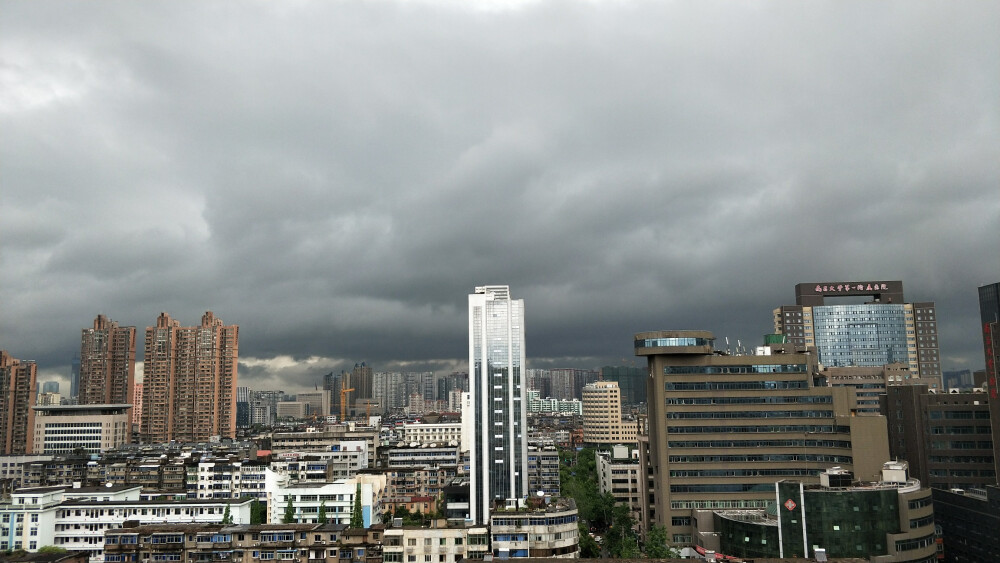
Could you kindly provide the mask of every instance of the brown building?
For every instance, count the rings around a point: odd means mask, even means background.
[[[123,327],[101,314],[94,319],[93,328],[82,329],[78,404],[84,405],[99,404],[131,404],[134,392],[135,376],[136,329],[134,326]]]
[[[888,450],[885,418],[877,415],[856,416],[856,398],[851,388],[816,386],[817,364],[815,355],[802,350],[762,347],[756,355],[732,355],[714,350],[714,336],[708,331],[657,331],[635,335],[635,355],[647,357],[648,439],[639,442],[647,493],[640,496],[648,525],[665,525],[669,540],[676,546],[691,545],[694,532],[693,509],[765,509],[775,501],[774,482],[793,478],[806,483],[819,483],[819,475],[831,467],[840,467],[865,480],[878,480]]]
[[[227,326],[211,312],[205,312],[200,326],[183,327],[166,313],[160,313],[155,326],[146,328],[145,343],[142,418],[140,425],[140,439],[145,443],[167,442],[173,440],[187,442],[205,441],[214,436],[235,438],[238,346],[238,325]]]
[[[990,401],[987,393],[932,393],[926,384],[889,386],[882,398],[882,410],[888,421],[890,455],[894,458],[907,461],[912,475],[928,487],[950,489],[980,488],[997,483],[996,460],[991,423]]]
[[[37,367],[34,361],[23,361],[13,358],[5,351],[0,350],[0,441],[0,455],[20,455],[32,453],[32,434],[34,427],[34,411],[30,408],[34,405],[37,392]]]

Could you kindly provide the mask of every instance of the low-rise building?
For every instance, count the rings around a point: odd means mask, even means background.
[[[490,513],[490,529],[492,554],[494,558],[579,558],[579,533],[578,512],[574,500],[567,498],[544,499],[530,498],[521,506],[496,506]]]
[[[394,526],[385,530],[385,537],[383,545],[383,562],[388,563],[456,563],[462,560],[482,560],[489,552],[489,540],[488,531],[485,526],[446,526],[442,519],[433,522],[431,527],[401,526]]]
[[[596,451],[596,466],[599,488],[602,493],[609,493],[613,495],[617,503],[628,505],[637,521],[640,525],[640,529],[645,529],[641,501],[642,489],[641,485],[642,481],[638,450],[624,445],[614,445],[610,451]]]
[[[766,510],[695,510],[696,531],[696,549],[701,553],[712,551],[729,557],[750,558],[814,558],[821,548],[829,558],[865,557],[872,563],[902,562],[933,563],[938,559],[931,488],[921,488],[920,482],[907,476],[906,462],[889,462],[884,465],[881,482],[856,483],[850,472],[835,468],[822,473],[820,485],[787,480],[776,482],[774,491],[779,503]]]

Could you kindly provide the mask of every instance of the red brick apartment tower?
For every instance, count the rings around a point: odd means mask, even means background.
[[[34,405],[37,394],[37,367],[34,361],[23,361],[13,358],[5,351],[0,351],[0,441],[0,455],[20,455],[32,453],[32,434],[34,430],[34,410],[30,407]]]
[[[103,315],[99,315],[94,319],[93,328],[83,329],[81,342],[79,391],[78,403],[82,405],[97,404],[131,404],[134,395],[135,375],[136,330],[134,326],[123,327]]]
[[[140,438],[143,443],[205,441],[214,436],[235,438],[236,416],[235,402],[237,382],[238,340],[238,325],[226,326],[210,312],[206,312],[199,327],[182,327],[166,313],[160,313],[155,326],[146,328],[144,365],[142,419],[140,425]]]

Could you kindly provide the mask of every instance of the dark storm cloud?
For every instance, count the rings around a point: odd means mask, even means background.
[[[476,285],[502,283],[526,301],[529,364],[589,366],[629,361],[634,331],[701,327],[753,346],[771,327],[771,308],[792,302],[796,282],[902,278],[908,299],[937,301],[945,369],[980,367],[976,286],[997,280],[1000,161],[1000,46],[997,5],[971,2],[783,3],[536,2],[477,9],[460,2],[340,3],[4,3],[0,30],[0,156],[2,160],[0,346],[60,374],[79,342],[79,332],[99,312],[142,329],[162,310],[190,325],[207,309],[241,328],[242,380],[252,385],[312,386],[323,373],[366,360],[377,369],[461,369],[466,352],[466,296]]]

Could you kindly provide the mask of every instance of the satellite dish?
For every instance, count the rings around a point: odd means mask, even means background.
[[[539,490],[536,494],[540,498],[545,496],[545,492],[543,490]]]

